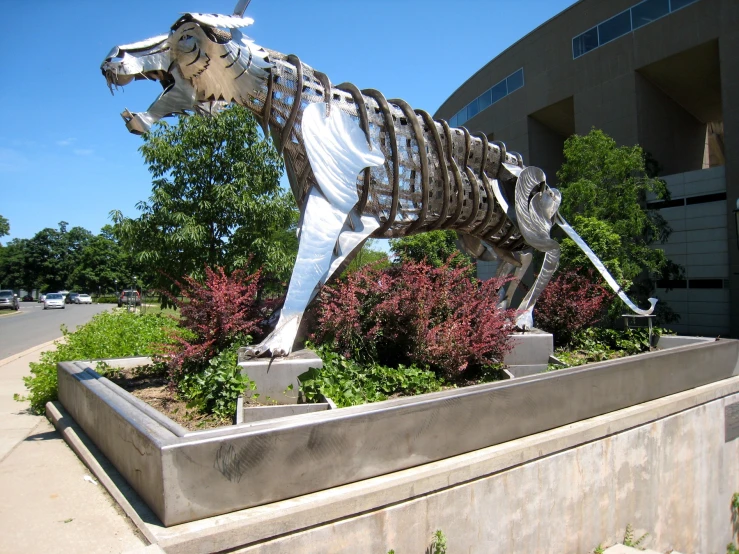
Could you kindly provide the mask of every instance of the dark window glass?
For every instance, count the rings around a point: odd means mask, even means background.
[[[692,205],[720,201],[724,201],[727,199],[727,195],[724,191],[723,193],[717,193],[686,198],[686,205]]]
[[[671,11],[675,11],[679,9],[694,3],[698,1],[699,0],[670,0],[671,4]]]
[[[689,282],[688,288],[693,289],[719,289],[723,288],[723,279],[690,279]]]
[[[647,0],[631,8],[632,16],[632,20],[633,28],[636,29],[668,14],[669,12],[669,0]]]
[[[685,201],[684,197],[679,199],[673,199],[666,201],[656,201],[647,203],[647,209],[663,209],[667,208],[685,206]]]
[[[672,289],[683,289],[687,288],[687,284],[688,284],[687,280],[658,280],[657,283],[657,288]]]
[[[467,108],[465,107],[457,113],[456,118],[456,126],[459,126],[463,124],[467,121]]]
[[[596,26],[573,39],[573,57],[577,58],[590,51],[598,47],[598,31]]]
[[[449,124],[451,127],[455,127],[458,126],[457,119],[457,114],[454,114],[449,120]]]
[[[631,30],[631,19],[629,11],[626,11],[598,25],[599,45],[605,44],[613,40],[630,32]]]
[[[492,97],[491,90],[487,90],[478,98],[479,108],[481,112],[483,110],[492,104]]]
[[[468,118],[471,118],[479,112],[478,103],[477,99],[474,99],[467,107],[467,112]]]
[[[524,70],[520,69],[514,73],[507,78],[507,84],[508,94],[524,86],[524,80],[523,71]]]
[[[493,104],[507,95],[507,87],[505,79],[497,84],[491,89],[492,100]]]

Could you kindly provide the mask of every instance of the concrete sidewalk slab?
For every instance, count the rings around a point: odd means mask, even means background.
[[[85,552],[118,553],[141,548],[146,542],[87,468],[83,465],[46,418],[28,413],[28,403],[13,401],[13,394],[27,394],[22,378],[29,374],[29,363],[39,361],[42,351],[53,349],[53,341],[0,361],[0,492],[0,519],[2,531],[0,535],[0,553],[32,553],[39,552],[74,553]]]

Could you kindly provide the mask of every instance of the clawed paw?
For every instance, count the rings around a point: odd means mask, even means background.
[[[276,357],[286,357],[291,353],[297,330],[299,318],[293,318],[282,324],[278,324],[278,328],[270,334],[259,344],[246,347],[243,352],[245,356],[254,358],[263,356]]]

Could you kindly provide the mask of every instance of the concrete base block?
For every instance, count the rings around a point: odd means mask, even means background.
[[[514,365],[507,368],[508,372],[515,378],[523,377],[545,372],[549,366],[546,364],[533,364],[531,365]]]
[[[513,346],[512,350],[505,356],[503,361],[508,367],[509,372],[515,377],[521,377],[543,372],[547,369],[550,357],[553,353],[553,335],[536,329],[522,333],[515,333],[510,336]]]
[[[237,403],[236,424],[249,423],[265,420],[323,411],[332,409],[328,402],[313,403],[307,404],[292,404],[268,406],[264,406],[244,405],[243,398],[239,398]]]
[[[311,368],[322,368],[322,360],[313,352],[307,349],[303,349],[283,358],[259,358],[251,359],[242,357],[242,351],[239,352],[239,364],[242,369],[242,375],[248,376],[256,385],[256,390],[245,391],[244,396],[248,398],[258,394],[261,401],[285,405],[298,403],[300,386],[298,377]]]
[[[698,344],[706,342],[711,342],[716,340],[716,337],[697,337],[677,335],[661,335],[656,345],[658,349],[666,349],[693,344]]]

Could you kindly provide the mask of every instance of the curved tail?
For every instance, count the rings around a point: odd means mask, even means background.
[[[601,261],[585,242],[569,224],[557,213],[554,220],[576,244],[580,247],[603,277],[609,285],[624,303],[634,312],[641,315],[651,315],[657,302],[656,298],[649,298],[650,305],[649,309],[641,309],[629,299]]]

